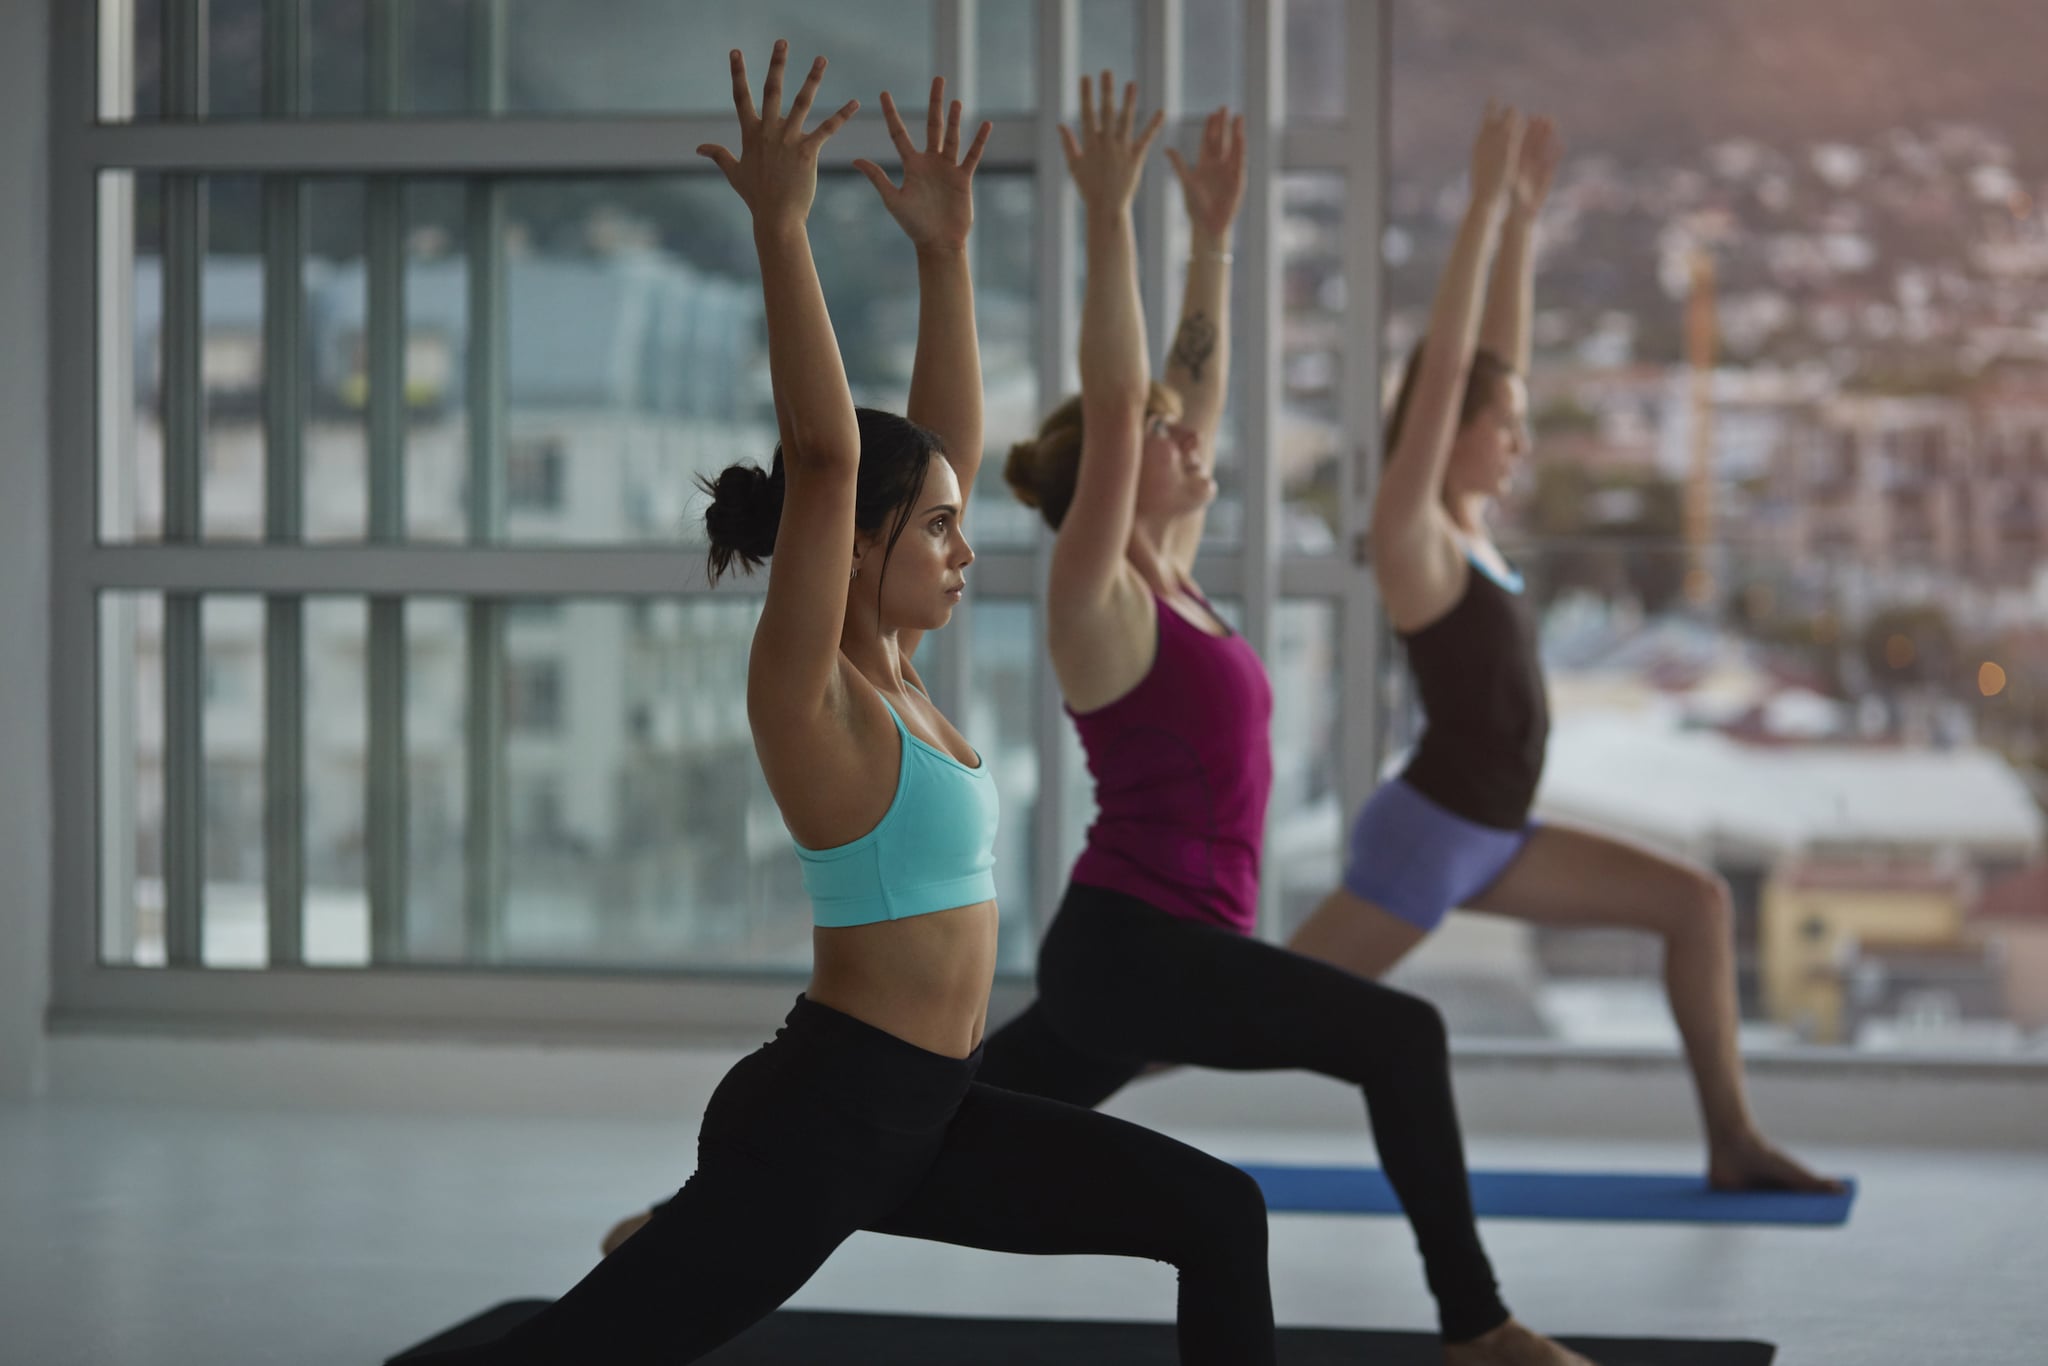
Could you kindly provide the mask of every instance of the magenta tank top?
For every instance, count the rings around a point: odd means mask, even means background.
[[[1155,595],[1159,632],[1156,658],[1140,683],[1118,700],[1082,715],[1069,706],[1093,776],[1099,810],[1072,875],[1076,882],[1123,892],[1172,914],[1249,934],[1255,928],[1264,821],[1272,782],[1270,741],[1271,687],[1259,657],[1236,632],[1218,639],[1193,625]]]

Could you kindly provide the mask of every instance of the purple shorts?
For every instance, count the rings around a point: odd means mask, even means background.
[[[1537,825],[1532,819],[1519,830],[1506,830],[1476,823],[1447,810],[1398,778],[1382,784],[1353,820],[1344,885],[1348,891],[1381,907],[1425,932],[1433,930],[1450,910],[1463,905],[1493,884],[1519,854]]]

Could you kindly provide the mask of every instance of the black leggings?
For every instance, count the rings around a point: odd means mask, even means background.
[[[1179,1268],[1178,1327],[1182,1363],[1273,1363],[1275,1353],[1263,1199],[1254,1181],[1226,1163],[1149,1130],[1083,1109],[994,1089],[973,1079],[980,1054],[963,1060],[940,1056],[801,996],[775,1039],[737,1064],[719,1084],[702,1118],[697,1173],[651,1220],[556,1303],[494,1344],[419,1357],[422,1366],[688,1362],[706,1354],[779,1306],[857,1229],[1017,1253],[1126,1255],[1168,1262]]]
[[[1426,1001],[1295,953],[1223,929],[1178,918],[1125,893],[1072,883],[1040,950],[1037,1002],[988,1038],[980,1079],[988,1085],[1090,1107],[1100,1104],[1152,1062],[1181,1063],[1233,1070],[1305,1069],[1361,1086],[1380,1160],[1416,1234],[1446,1341],[1469,1341],[1508,1319],[1476,1227],[1451,1085],[1445,1026],[1437,1009]]]

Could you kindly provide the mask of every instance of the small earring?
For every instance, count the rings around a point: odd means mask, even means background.
[[[849,581],[855,580],[858,578],[859,568],[856,564],[852,569],[849,577]]]

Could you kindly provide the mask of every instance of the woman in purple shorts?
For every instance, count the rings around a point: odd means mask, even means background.
[[[1411,358],[1388,424],[1383,471],[1370,526],[1373,576],[1392,623],[1402,638],[1428,725],[1405,771],[1370,798],[1353,824],[1345,879],[1291,939],[1293,950],[1370,978],[1382,976],[1458,906],[1545,924],[1645,929],[1663,936],[1665,986],[1692,1070],[1708,1136],[1708,1179],[1720,1188],[1837,1189],[1762,1138],[1746,1103],[1738,1047],[1730,896],[1725,882],[1709,871],[1601,833],[1533,822],[1529,814],[1544,759],[1548,718],[1535,624],[1520,581],[1490,540],[1485,516],[1524,454],[1533,284],[1532,230],[1562,150],[1554,126],[1538,118],[1502,176],[1475,180],[1473,198],[1438,290],[1428,336]],[[1480,285],[1492,262],[1482,324]]]

